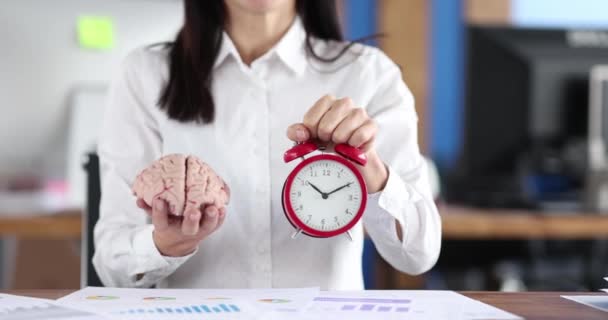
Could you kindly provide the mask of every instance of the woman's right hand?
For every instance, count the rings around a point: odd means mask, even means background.
[[[210,205],[206,206],[201,209],[191,208],[185,210],[183,217],[174,216],[169,213],[167,204],[164,200],[158,199],[154,200],[152,207],[148,206],[143,199],[138,199],[137,204],[139,208],[144,209],[151,218],[154,226],[153,237],[154,242],[157,248],[163,256],[178,257],[185,256],[195,251],[201,241],[217,230],[222,224],[225,218],[226,214],[224,207],[220,208],[214,205]]]

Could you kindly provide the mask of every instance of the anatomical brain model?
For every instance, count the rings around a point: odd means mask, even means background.
[[[157,160],[139,174],[136,178],[132,188],[133,192],[137,197],[143,199],[150,207],[156,197],[166,201],[171,214],[181,216],[190,208],[202,208],[208,205],[214,205],[221,209],[229,201],[229,189],[222,179],[205,163],[196,157],[179,154],[171,154]]]

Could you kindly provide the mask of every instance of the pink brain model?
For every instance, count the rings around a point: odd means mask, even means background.
[[[179,154],[172,154],[163,157],[153,163],[136,177],[132,190],[135,195],[151,207],[153,200],[157,197],[167,202],[171,214],[178,216],[192,208],[198,209],[208,205],[214,205],[221,209],[229,201],[229,189],[222,179],[205,163],[194,156],[186,156]]]

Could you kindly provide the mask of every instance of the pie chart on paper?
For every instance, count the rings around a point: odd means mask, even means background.
[[[96,295],[94,296],[87,296],[86,299],[89,300],[116,300],[120,298],[116,296],[110,296]]]
[[[145,301],[163,301],[176,300],[176,298],[172,297],[146,297],[142,299]]]
[[[281,303],[287,303],[291,302],[291,300],[283,299],[260,299],[259,302],[266,303],[280,304]]]

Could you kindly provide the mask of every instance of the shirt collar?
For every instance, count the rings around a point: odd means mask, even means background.
[[[306,33],[300,18],[298,15],[285,35],[281,39],[265,56],[269,54],[275,53],[285,65],[298,75],[305,71],[307,63],[307,58],[305,48]],[[222,44],[215,61],[214,65],[214,69],[218,67],[230,56],[240,61],[240,57],[233,42],[224,30],[222,37]]]
[[[239,57],[239,55],[234,44],[226,32],[224,31],[222,34],[222,40],[220,49],[214,63],[214,69],[220,66],[228,56]]]
[[[279,57],[285,64],[288,67],[297,74],[301,74],[305,70],[307,63],[307,57],[305,49],[306,33],[300,18],[297,16],[289,30],[277,44],[274,49]]]

